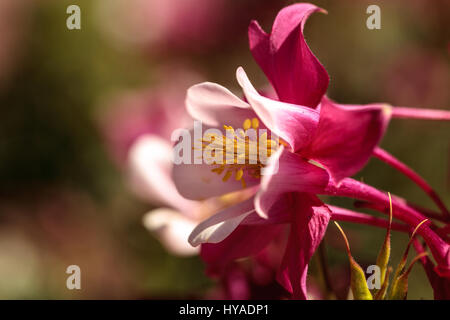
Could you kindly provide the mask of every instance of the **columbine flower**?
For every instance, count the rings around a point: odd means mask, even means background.
[[[196,85],[188,90],[187,107],[192,117],[211,127],[230,129],[235,128],[252,129],[265,128],[281,138],[279,146],[271,143],[272,151],[268,172],[279,162],[279,169],[276,174],[260,176],[254,165],[239,165],[235,163],[224,165],[178,165],[174,167],[174,180],[181,195],[190,199],[203,199],[250,187],[256,194],[249,199],[216,214],[198,225],[189,238],[191,245],[223,242],[214,246],[204,246],[203,255],[206,261],[212,262],[211,256],[218,256],[217,252],[226,253],[226,258],[221,254],[222,261],[256,253],[266,246],[281,230],[280,222],[291,222],[291,230],[285,256],[279,274],[279,281],[297,297],[306,298],[305,280],[308,262],[323,236],[331,214],[329,209],[313,194],[323,191],[330,178],[337,183],[344,177],[354,174],[365,164],[384,132],[389,116],[389,107],[382,105],[354,106],[338,105],[323,96],[328,83],[328,76],[306,45],[301,33],[306,18],[316,7],[309,5],[294,5],[281,11],[275,22],[273,32],[266,47],[272,51],[270,57],[283,62],[283,54],[293,54],[287,47],[299,49],[291,59],[293,68],[275,68],[278,78],[271,79],[280,98],[286,102],[269,99],[260,95],[251,84],[242,68],[237,69],[237,79],[244,92],[247,102],[240,99],[225,88],[211,83]],[[296,84],[297,92],[285,86]],[[257,162],[256,167],[260,170],[266,165]],[[277,80],[288,78],[287,85]],[[280,23],[288,16],[288,23]],[[261,46],[256,46],[258,52],[262,52]],[[222,141],[227,139],[225,132]]]
[[[295,4],[280,11],[273,26],[272,32],[269,36],[253,21],[249,31],[251,52],[277,91],[279,100],[262,97],[251,84],[242,68],[237,69],[237,79],[244,92],[246,102],[240,99],[225,88],[213,83],[203,83],[188,89],[187,108],[194,119],[200,120],[209,127],[221,129],[214,137],[201,140],[200,149],[205,152],[211,145],[219,157],[231,153],[225,147],[227,143],[238,144],[239,137],[231,138],[225,133],[242,127],[245,134],[248,129],[264,128],[281,138],[279,143],[258,136],[255,142],[268,141],[270,160],[268,164],[259,161],[255,164],[234,162],[225,164],[213,162],[198,164],[183,164],[174,166],[173,177],[178,190],[182,196],[191,199],[204,199],[247,188],[252,195],[248,199],[215,214],[198,225],[188,239],[193,246],[202,244],[202,256],[209,265],[215,265],[258,252],[280,233],[283,223],[290,223],[290,235],[278,278],[285,288],[294,293],[295,297],[306,298],[305,282],[308,262],[323,236],[330,217],[347,219],[376,225],[374,221],[361,214],[325,206],[314,194],[319,193],[353,197],[379,204],[386,203],[386,194],[345,177],[353,175],[365,165],[381,138],[392,113],[397,116],[404,116],[412,113],[411,109],[403,108],[394,109],[384,104],[374,104],[363,106],[337,104],[324,96],[329,80],[325,70],[308,48],[302,34],[307,17],[313,12],[322,10],[311,4]],[[438,271],[446,273],[448,269],[448,245],[426,224],[419,232],[429,244],[431,251],[438,262]],[[424,216],[400,198],[394,198],[395,216],[407,224],[400,227],[405,230],[423,220]],[[232,151],[236,159],[256,157],[247,145],[242,153]],[[440,113],[427,114],[428,118],[442,117]],[[263,169],[274,174],[261,175]]]
[[[313,195],[324,190],[330,176],[338,182],[343,176],[352,174],[365,164],[382,135],[389,115],[384,106],[376,105],[358,107],[337,105],[324,97],[317,110],[307,107],[269,99],[260,95],[251,84],[242,68],[237,69],[237,79],[244,92],[247,102],[240,99],[225,88],[213,83],[203,83],[190,88],[187,97],[187,107],[191,116],[209,126],[229,130],[240,127],[244,129],[264,127],[281,138],[281,144],[269,143],[272,152],[269,165],[246,163],[242,165],[236,162],[229,164],[183,164],[174,166],[173,176],[179,192],[185,198],[197,200],[219,195],[249,186],[256,194],[245,201],[218,213],[200,224],[190,236],[190,244],[197,245],[203,243],[219,243],[235,231],[225,243],[231,243],[236,238],[246,246],[236,244],[228,256],[238,257],[258,252],[280,231],[280,226],[272,223],[290,221],[292,225],[290,238],[280,276],[285,287],[299,297],[306,297],[305,282],[307,263],[321,240],[330,217],[330,211]],[[255,166],[260,170],[265,167],[269,173],[278,162],[279,168],[276,174],[261,175],[255,172]],[[221,153],[226,154],[226,143],[215,145],[224,147]],[[224,131],[221,142],[229,138]],[[249,224],[261,224],[258,226],[244,227]],[[318,162],[321,166],[311,163],[310,159]],[[241,222],[243,227],[236,229]],[[209,145],[202,144],[203,149]],[[266,219],[258,218],[258,214]]]

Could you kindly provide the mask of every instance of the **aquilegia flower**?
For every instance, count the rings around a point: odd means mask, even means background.
[[[224,263],[237,258],[256,254],[275,238],[287,223],[291,228],[283,260],[278,273],[278,281],[297,298],[306,298],[306,277],[309,260],[324,236],[330,218],[343,219],[376,224],[365,216],[322,204],[316,194],[327,194],[352,197],[380,205],[388,203],[385,193],[348,178],[360,170],[374,153],[384,133],[391,116],[408,113],[408,109],[396,109],[384,104],[356,105],[340,105],[325,96],[329,80],[327,72],[307,46],[303,36],[303,27],[309,15],[322,9],[310,4],[296,4],[282,9],[275,19],[271,34],[265,33],[255,21],[249,27],[250,49],[276,91],[278,99],[265,98],[254,88],[242,68],[237,69],[237,80],[246,98],[241,99],[222,86],[212,83],[203,83],[192,87],[188,90],[186,102],[190,115],[210,128],[216,128],[215,135],[207,135],[199,141],[192,141],[192,148],[200,151],[204,161],[198,164],[191,154],[182,154],[190,161],[173,166],[173,179],[179,193],[187,199],[202,200],[244,190],[249,193],[245,200],[216,213],[199,224],[190,235],[189,242],[195,246],[202,244],[202,256],[209,265]],[[449,245],[427,223],[419,231],[427,243],[438,265],[437,269],[442,276],[449,276]],[[424,215],[398,197],[393,197],[394,216],[407,224],[406,231],[424,220]],[[251,147],[251,143],[268,148],[269,162],[264,162]],[[250,129],[256,130],[265,129],[266,133],[247,139],[246,135]],[[231,155],[232,162],[216,161]],[[187,143],[185,134],[181,143]]]
[[[304,5],[295,5],[282,10],[276,20],[270,42],[280,42],[282,49],[287,42],[299,42],[303,45],[288,44],[301,51],[287,51],[286,54],[294,54],[289,71],[294,69],[303,76],[296,82],[298,91],[294,93],[287,91],[282,94],[287,102],[262,97],[251,84],[242,68],[237,69],[237,79],[244,92],[247,102],[240,99],[225,88],[213,83],[205,83],[189,88],[187,98],[187,109],[194,118],[209,126],[228,130],[241,127],[245,130],[263,127],[281,138],[280,145],[270,144],[273,150],[270,160],[271,164],[278,163],[279,167],[277,174],[262,175],[255,173],[255,164],[238,165],[236,156],[236,163],[213,165],[180,164],[174,167],[174,180],[181,195],[189,199],[202,199],[242,189],[242,187],[253,187],[256,194],[245,201],[218,213],[200,224],[189,237],[192,245],[221,242],[236,230],[234,237],[239,233],[236,226],[255,223],[262,224],[246,234],[245,238],[240,237],[240,243],[247,243],[243,249],[241,244],[229,249],[236,253],[233,258],[258,252],[280,231],[279,222],[291,222],[290,239],[279,277],[286,288],[299,297],[306,298],[305,284],[307,265],[309,260],[322,238],[331,215],[330,210],[314,195],[324,190],[330,178],[337,183],[344,177],[354,174],[366,163],[383,134],[391,111],[387,105],[349,106],[336,104],[323,95],[328,83],[328,76],[304,42],[301,32],[305,19],[316,7],[308,5],[309,10],[304,10]],[[296,25],[280,25],[280,21],[296,12]],[[284,88],[275,78],[271,80],[279,95]],[[316,85],[303,79],[317,79]],[[265,164],[256,163],[260,170]],[[289,103],[301,101],[305,105]],[[222,139],[227,140],[225,131]],[[269,219],[263,221],[259,216]]]

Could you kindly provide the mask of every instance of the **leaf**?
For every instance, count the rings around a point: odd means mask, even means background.
[[[344,239],[346,246],[347,252],[349,259],[351,271],[351,279],[350,283],[353,296],[355,300],[373,300],[373,297],[370,291],[369,291],[365,276],[365,274],[363,270],[356,261],[352,257],[348,240],[344,232],[338,223],[334,222],[341,233]]]

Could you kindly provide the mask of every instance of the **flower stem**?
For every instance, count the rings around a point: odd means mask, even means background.
[[[407,202],[409,206],[420,213],[426,217],[439,221],[446,223],[448,223],[448,218],[447,220],[445,216],[444,218],[440,213],[432,211],[428,209],[423,208],[411,203]],[[377,204],[369,202],[363,201],[355,201],[354,206],[357,208],[367,208],[376,210],[383,213],[389,214],[389,205]],[[404,201],[406,200],[400,199],[400,201]]]
[[[397,118],[423,119],[428,120],[433,120],[450,121],[450,111],[445,110],[427,109],[414,108],[402,107],[392,107],[392,117]]]
[[[389,199],[387,194],[379,190],[368,185],[350,178],[346,178],[341,181],[339,185],[330,182],[323,194],[335,196],[349,197],[382,205],[388,203]],[[450,274],[450,246],[442,239],[429,227],[430,222],[427,222],[420,228],[418,232],[424,239],[427,243],[442,273]],[[404,222],[413,228],[425,219],[424,216],[398,197],[393,197],[392,202],[394,211],[393,213],[394,217]]]
[[[369,225],[384,228],[388,228],[389,224],[389,221],[385,219],[379,218],[366,214],[339,207],[333,206],[328,205],[328,206],[332,212],[331,219],[338,221],[343,221],[356,223]],[[404,224],[393,222],[391,226],[393,230],[407,232],[408,232],[412,229],[409,226]]]
[[[397,159],[386,151],[378,147],[374,150],[373,154],[375,157],[396,169],[409,178],[428,194],[445,216],[446,216],[447,220],[450,218],[450,213],[443,202],[438,195],[426,181],[418,174],[404,163]]]

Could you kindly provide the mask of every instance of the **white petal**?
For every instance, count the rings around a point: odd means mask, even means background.
[[[217,243],[222,241],[238,227],[238,226],[247,216],[255,211],[253,203],[254,197],[251,198],[236,205],[223,210],[202,222],[194,229],[189,237],[189,242],[194,246],[204,243]]]
[[[189,235],[194,228],[197,222],[187,218],[177,211],[165,208],[160,208],[151,211],[143,217],[143,223],[146,228],[157,236],[159,240],[170,253],[182,256],[189,256],[197,254],[199,250],[189,244],[188,239]]]
[[[222,127],[222,125],[229,125],[235,128],[240,128],[245,119],[255,117],[255,113],[251,109],[249,105],[226,88],[218,84],[209,82],[205,82],[193,86],[187,90],[186,106],[189,113],[193,118],[201,121],[205,124],[214,127]]]
[[[179,194],[171,177],[172,159],[173,153],[171,144],[167,141],[155,135],[144,135],[135,142],[131,148],[129,154],[129,165],[133,187],[138,194],[147,200],[168,205],[184,212],[191,211],[192,207],[196,206],[197,202],[188,200],[184,198]]]

